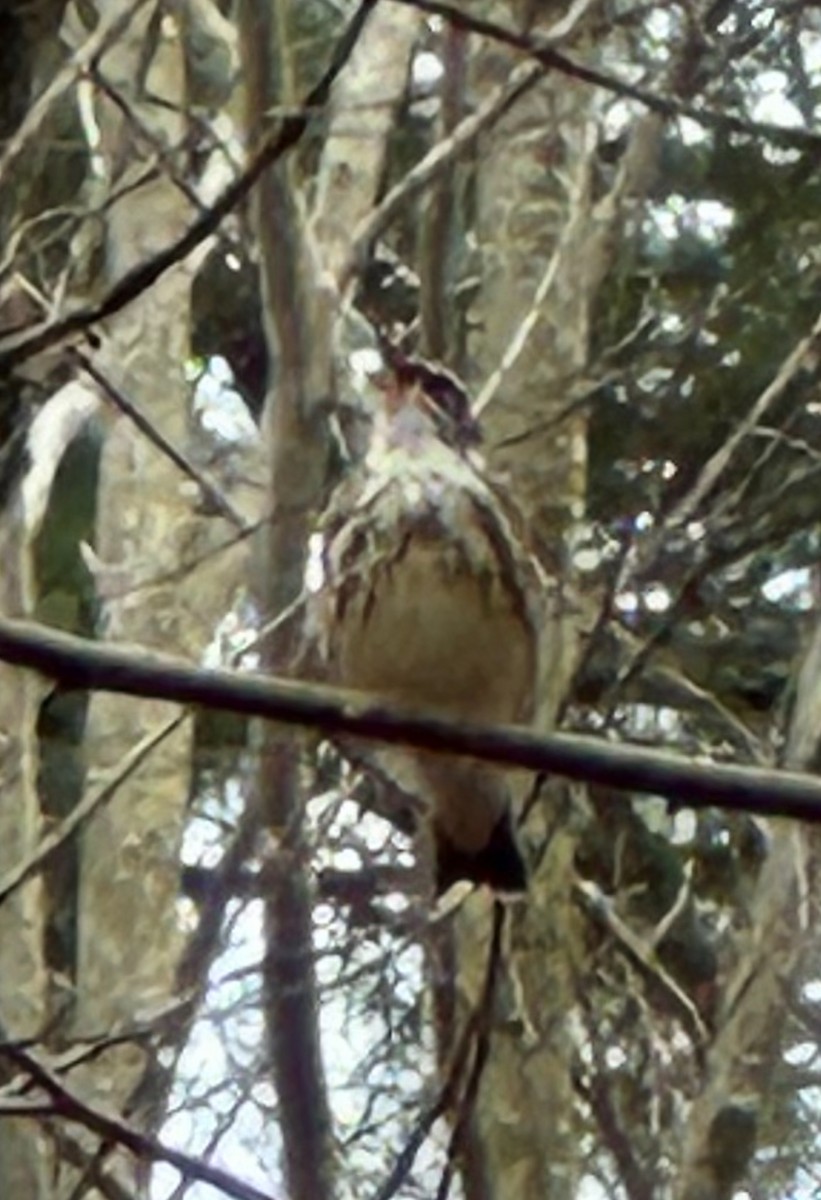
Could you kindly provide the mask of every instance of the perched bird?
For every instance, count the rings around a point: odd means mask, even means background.
[[[534,710],[541,589],[536,567],[516,531],[516,514],[502,492],[489,481],[473,450],[480,435],[463,387],[447,372],[397,353],[376,381],[381,393],[366,459],[342,488],[326,521],[325,552],[326,637],[331,676],[342,685],[362,690],[400,705],[480,722],[528,722]],[[368,750],[377,764],[405,790],[419,796],[429,813],[435,851],[436,888],[443,891],[459,878],[486,884],[501,892],[520,892],[526,887],[526,870],[512,824],[509,788],[504,769],[464,757],[393,747]]]

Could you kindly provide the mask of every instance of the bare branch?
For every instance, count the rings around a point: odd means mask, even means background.
[[[62,1120],[79,1124],[104,1139],[126,1148],[139,1160],[151,1162],[166,1162],[177,1170],[187,1179],[202,1181],[239,1200],[272,1200],[271,1195],[243,1182],[227,1172],[165,1145],[157,1139],[142,1133],[117,1116],[107,1114],[81,1100],[47,1067],[25,1050],[10,1044],[0,1045],[0,1052],[28,1074],[33,1082],[46,1093],[51,1102],[49,1114]],[[43,1115],[43,1103],[38,1102],[29,1112],[28,1106],[16,1105],[16,1116]]]
[[[356,229],[375,205],[384,176],[384,167],[391,133],[406,89],[413,47],[422,21],[421,14],[380,5],[374,14],[334,92],[329,109],[329,123],[316,180],[316,190],[308,230],[317,244],[313,250],[322,269],[337,281],[345,275],[351,256],[351,229]]]
[[[646,1177],[635,1151],[634,1142],[629,1130],[624,1128],[612,1098],[607,1078],[599,1064],[599,1069],[589,1081],[585,1080],[578,1068],[574,1073],[574,1086],[577,1092],[588,1105],[604,1142],[618,1166],[621,1179],[629,1200],[651,1200],[654,1193],[650,1180]],[[588,1027],[591,1023],[591,1014],[588,1014]]]
[[[490,1050],[491,1017],[502,955],[502,937],[506,921],[506,908],[497,901],[494,905],[491,937],[484,982],[475,1017],[476,1031],[475,1047],[472,1065],[455,1115],[447,1152],[447,1159],[436,1194],[436,1200],[447,1200],[456,1161],[468,1136],[479,1090]]]
[[[661,986],[678,1012],[697,1045],[704,1046],[709,1043],[709,1034],[695,1004],[658,959],[655,952],[657,937],[648,943],[643,939],[620,917],[610,899],[591,881],[578,881],[574,886],[574,892],[585,910],[613,935],[622,951],[652,980]]]
[[[393,1168],[375,1196],[375,1200],[392,1200],[409,1174],[418,1153],[436,1121],[454,1107],[472,1051],[473,1061],[463,1097],[462,1113],[467,1121],[471,1111],[486,1059],[488,1044],[487,1028],[492,1007],[501,953],[501,937],[504,924],[504,907],[497,903],[494,908],[493,926],[482,992],[479,1002],[466,1020],[459,1037],[447,1075],[435,1099],[419,1117],[405,1145],[397,1156]],[[455,1154],[464,1129],[458,1118],[451,1140],[450,1151]],[[450,1178],[450,1162],[442,1179],[442,1187]]]
[[[755,401],[747,415],[739,424],[727,440],[707,461],[692,487],[673,510],[665,524],[666,531],[684,524],[691,518],[707,495],[711,492],[745,438],[753,433],[758,423],[771,406],[779,399],[795,376],[816,354],[821,334],[821,313],[819,313],[809,333],[799,341],[783,361],[772,380]]]
[[[268,718],[283,723],[473,757],[623,789],[658,794],[694,808],[715,807],[821,822],[821,781],[802,773],[698,762],[636,746],[615,745],[588,736],[561,734],[544,735],[519,727],[463,723],[437,716],[400,709],[365,694],[315,684],[199,667],[144,649],[102,645],[33,623],[0,618],[0,660],[30,668],[70,686],[162,699]]]
[[[474,415],[480,416],[492,401],[506,377],[521,355],[529,339],[540,320],[567,246],[576,235],[583,213],[581,207],[576,207],[572,218],[565,227],[545,270],[534,292],[531,304],[514,331],[498,365],[485,382],[473,406]]]
[[[490,96],[475,113],[462,120],[450,135],[438,142],[395,186],[390,189],[379,204],[357,225],[352,234],[348,261],[339,281],[340,290],[344,290],[362,255],[374,240],[391,222],[402,207],[426,187],[475,141],[478,136],[502,117],[517,100],[543,76],[543,70],[537,66],[523,64],[512,73],[510,79]]]
[[[791,146],[804,150],[817,150],[821,142],[821,136],[808,129],[793,128],[767,122],[753,121],[734,115],[684,103],[670,97],[660,95],[608,73],[580,63],[555,49],[553,39],[528,35],[484,19],[440,0],[393,0],[393,2],[409,5],[429,14],[441,17],[454,25],[519,50],[536,60],[547,70],[555,70],[572,78],[605,90],[622,98],[634,100],[651,111],[665,118],[687,117],[705,127],[767,139],[777,144]]]
[[[61,319],[9,337],[0,342],[0,375],[46,349],[118,312],[150,287],[171,268],[186,257],[217,230],[222,220],[244,200],[267,169],[298,143],[316,112],[326,104],[333,82],[344,66],[376,1],[362,0],[343,35],[338,41],[331,62],[320,80],[296,111],[284,115],[275,129],[252,156],[244,172],[227,186],[215,202],[194,221],[182,235],[156,255],[126,271],[98,303],[81,308]]]
[[[104,803],[112,797],[122,783],[134,772],[150,753],[186,719],[186,714],[181,714],[150,733],[128,751],[107,775],[99,786],[90,790],[65,818],[42,839],[32,853],[10,870],[4,878],[0,878],[0,904],[4,903],[10,895],[42,868],[51,856],[55,852],[80,830],[82,826]]]
[[[0,156],[0,186],[2,186],[10,167],[27,145],[37,134],[52,107],[57,103],[67,90],[75,84],[82,73],[98,60],[105,50],[117,41],[127,29],[138,11],[147,4],[147,0],[134,0],[131,4],[124,8],[118,5],[111,6],[85,44],[75,51],[68,63],[54,77],[49,85],[31,107],[15,133]]]
[[[246,532],[248,527],[242,515],[233,507],[214,482],[210,479],[170,442],[129,397],[117,387],[80,351],[73,350],[70,355],[94,381],[113,405],[134,424],[147,439],[186,476],[196,484],[204,500],[217,512],[242,532]]]

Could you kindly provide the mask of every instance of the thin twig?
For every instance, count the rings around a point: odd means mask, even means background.
[[[720,477],[726,470],[743,440],[752,434],[765,413],[782,395],[794,377],[816,353],[821,335],[821,313],[819,313],[809,333],[799,341],[783,361],[772,380],[755,401],[746,416],[722,445],[705,464],[692,487],[676,506],[665,524],[665,532],[684,525],[695,513],[707,495],[712,491]]]
[[[145,760],[151,752],[187,719],[187,714],[183,713],[175,717],[150,733],[128,751],[107,774],[98,787],[91,789],[63,820],[44,836],[30,855],[10,869],[0,881],[0,906],[15,891],[40,870],[54,853],[75,835],[99,808],[112,797],[123,783]]]
[[[118,110],[137,135],[151,150],[160,168],[178,190],[198,212],[203,213],[207,206],[189,180],[177,170],[174,160],[175,149],[164,142],[139,115],[123,93],[109,81],[99,69],[94,69],[89,73],[93,82]],[[188,149],[185,140],[179,149]]]
[[[504,380],[524,350],[541,317],[558,271],[567,245],[576,231],[579,221],[579,209],[576,208],[574,215],[566,227],[534,292],[531,303],[512,335],[496,368],[487,379],[472,407],[474,413],[478,418],[484,412],[495,396]]]
[[[358,225],[353,231],[348,259],[339,281],[340,292],[344,292],[362,256],[410,199],[416,196],[467,150],[481,133],[488,129],[506,113],[512,105],[543,76],[543,68],[524,63],[512,73],[509,80],[492,94],[475,113],[463,119],[449,135],[441,140],[394,186],[390,189],[381,201]]]
[[[592,881],[580,880],[574,886],[574,895],[584,910],[612,934],[621,950],[648,976],[662,987],[672,1002],[696,1045],[705,1046],[709,1043],[709,1033],[696,1006],[658,959],[654,943],[647,944],[618,914],[611,900]]]
[[[374,1200],[392,1200],[410,1172],[417,1155],[437,1120],[454,1107],[471,1050],[477,1050],[464,1095],[472,1097],[469,1102],[471,1107],[484,1065],[484,1055],[477,1071],[478,1055],[477,1036],[487,1024],[496,982],[504,917],[503,905],[494,906],[494,922],[482,996],[476,1008],[465,1022],[447,1075],[435,1099],[419,1117],[405,1145],[400,1152],[389,1175],[375,1195]]]
[[[804,150],[817,150],[821,144],[821,135],[811,130],[784,126],[769,122],[753,121],[739,116],[681,102],[668,96],[659,95],[611,74],[578,62],[555,49],[551,39],[521,33],[438,0],[392,0],[442,18],[456,26],[519,50],[537,61],[547,70],[554,70],[580,81],[605,90],[624,99],[633,100],[655,113],[668,119],[686,117],[705,127],[733,133],[740,133]]]
[[[224,1171],[177,1150],[138,1130],[118,1116],[106,1114],[78,1097],[46,1066],[25,1050],[9,1044],[0,1046],[0,1054],[7,1057],[30,1076],[31,1080],[50,1098],[51,1103],[49,1115],[79,1124],[107,1141],[111,1141],[128,1150],[138,1159],[149,1162],[166,1162],[177,1170],[186,1178],[207,1183],[237,1200],[273,1200],[270,1195]],[[42,1103],[38,1102],[39,1111],[27,1112],[25,1107],[19,1107],[18,1116],[43,1115]]]
[[[469,1124],[474,1111],[480,1085],[489,1054],[491,1020],[493,1005],[502,953],[502,939],[506,915],[505,906],[497,901],[493,910],[491,941],[488,956],[482,993],[476,1013],[476,1036],[473,1062],[457,1112],[448,1146],[446,1160],[436,1195],[436,1200],[447,1200],[457,1158],[462,1148]]]
[[[98,26],[83,45],[74,52],[70,59],[31,106],[26,115],[0,156],[0,188],[4,185],[9,168],[38,132],[51,109],[87,69],[112,45],[122,36],[139,10],[145,6],[148,0],[135,0],[125,11],[115,5],[102,18]]]
[[[176,239],[155,255],[125,272],[112,286],[99,302],[81,308],[59,320],[0,341],[0,377],[27,359],[118,312],[149,288],[171,268],[186,257],[217,230],[223,219],[243,201],[267,169],[300,141],[311,120],[326,103],[333,83],[349,57],[376,0],[362,0],[343,35],[338,39],[331,62],[320,80],[308,95],[300,108],[282,117],[274,130],[251,157],[246,168],[239,177],[229,183],[214,203]]]
[[[243,534],[247,528],[247,523],[243,517],[231,504],[214,482],[177,449],[125,393],[120,389],[81,351],[72,348],[69,355],[98,386],[113,405],[134,424],[147,439],[186,476],[196,484],[206,502],[218,513],[224,517]]]

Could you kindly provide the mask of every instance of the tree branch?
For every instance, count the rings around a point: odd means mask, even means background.
[[[101,784],[87,791],[80,802],[55,826],[46,833],[31,853],[0,878],[0,906],[4,903],[14,892],[40,870],[52,855],[77,833],[80,829],[116,792],[124,781],[136,770],[149,754],[185,720],[185,714],[180,714],[148,734],[129,750],[107,774]]]
[[[744,441],[751,436],[764,415],[780,399],[795,377],[808,363],[815,360],[821,338],[821,312],[819,312],[809,332],[798,341],[781,363],[773,378],[756,399],[745,417],[741,419],[726,440],[708,459],[695,482],[674,508],[665,522],[665,537],[672,530],[684,526],[696,513],[706,498],[714,489],[719,479]]]
[[[97,385],[115,408],[130,420],[155,448],[177,467],[183,474],[197,485],[204,502],[241,532],[249,531],[247,522],[222,493],[216,483],[212,480],[171,443],[139,407],[81,352],[74,349],[70,355]]]
[[[28,144],[33,142],[48,114],[64,94],[126,31],[139,10],[145,6],[148,0],[135,0],[132,4],[107,10],[96,28],[83,45],[76,49],[67,62],[31,106],[12,138],[7,142],[0,157],[0,185],[6,183],[10,168]]]
[[[376,0],[362,0],[337,46],[328,68],[297,111],[283,116],[277,127],[262,143],[241,175],[227,186],[212,206],[194,221],[182,235],[160,252],[125,272],[98,303],[81,308],[59,320],[8,337],[0,343],[0,376],[36,354],[118,312],[155,283],[163,275],[215,232],[224,218],[244,200],[267,169],[299,142],[317,110],[326,104],[333,83],[349,57]]]
[[[339,276],[339,288],[344,291],[369,248],[379,235],[391,224],[398,212],[442,174],[487,130],[502,118],[507,111],[543,77],[543,70],[525,63],[512,72],[508,80],[491,94],[475,112],[463,118],[449,134],[437,142],[385,195],[376,206],[361,219],[350,236],[350,246],[347,261]]]
[[[106,1140],[124,1147],[142,1161],[163,1161],[174,1167],[187,1180],[199,1180],[238,1200],[272,1200],[270,1195],[242,1181],[225,1171],[165,1145],[156,1139],[140,1132],[117,1116],[107,1114],[89,1105],[78,1097],[49,1069],[26,1051],[13,1045],[0,1045],[0,1054],[5,1055],[29,1075],[31,1079],[49,1097],[52,1107],[50,1114],[62,1120],[77,1123]],[[18,1116],[43,1115],[43,1105],[37,1101],[35,1106],[19,1105],[16,1110]]]
[[[417,1155],[437,1120],[456,1107],[463,1079],[470,1063],[470,1071],[459,1108],[466,1119],[473,1104],[485,1065],[489,1040],[489,1025],[501,954],[501,939],[505,918],[504,907],[498,903],[494,906],[493,925],[481,996],[476,1006],[466,1019],[460,1033],[447,1074],[435,1099],[419,1116],[386,1179],[375,1194],[374,1200],[392,1200],[411,1172]],[[464,1130],[458,1113],[457,1122],[450,1140],[448,1160],[443,1178],[449,1182],[452,1170],[451,1158],[455,1153]]]
[[[665,795],[672,801],[696,808],[717,807],[821,823],[821,781],[802,773],[699,762],[637,746],[614,745],[585,735],[538,734],[521,727],[464,723],[444,717],[395,708],[365,694],[322,685],[199,667],[143,649],[106,646],[33,623],[0,618],[0,660],[37,671],[68,688],[97,689],[258,716],[282,723],[457,754],[629,790]]]
[[[464,1149],[468,1137],[482,1079],[490,1051],[492,1013],[502,957],[502,937],[506,921],[506,907],[497,901],[494,905],[492,920],[492,931],[483,987],[474,1019],[476,1033],[473,1059],[459,1103],[454,1114],[452,1131],[448,1144],[446,1162],[437,1189],[436,1200],[447,1200],[457,1159]]]
[[[687,117],[707,128],[765,138],[777,144],[793,146],[801,150],[816,150],[821,142],[819,135],[811,130],[784,126],[773,123],[748,120],[739,116],[681,102],[668,96],[660,95],[613,75],[578,62],[555,49],[552,40],[519,32],[467,12],[441,0],[392,0],[445,20],[457,27],[519,50],[541,63],[544,68],[557,71],[579,81],[605,90],[624,99],[634,100],[651,111],[666,118]]]

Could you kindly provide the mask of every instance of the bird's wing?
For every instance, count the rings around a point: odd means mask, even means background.
[[[347,492],[348,512],[333,524],[325,555],[330,671],[337,681],[407,707],[430,710],[473,721],[512,723],[531,719],[538,671],[540,593],[536,569],[496,496],[474,469],[449,450],[441,456],[386,461],[380,470],[370,471],[353,499]],[[469,759],[392,748],[378,751],[379,763],[407,790],[418,792],[430,805],[439,830],[462,856],[479,855],[508,824],[509,797],[504,771]]]

